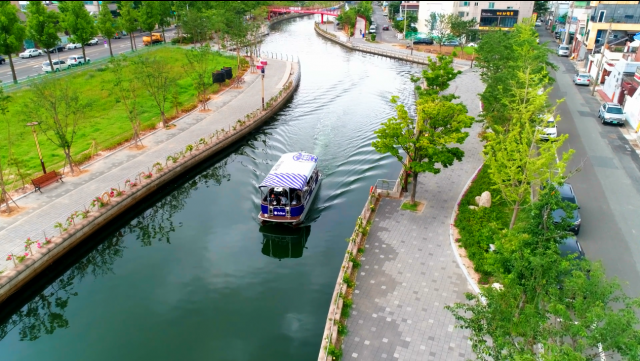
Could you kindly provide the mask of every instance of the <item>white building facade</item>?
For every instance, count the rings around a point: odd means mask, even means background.
[[[430,19],[433,13],[437,14],[441,13],[448,14],[452,14],[453,12],[455,2],[451,1],[419,1],[418,20],[417,29],[418,27],[418,32],[427,33],[431,33],[433,29],[431,29],[427,26],[426,21]]]

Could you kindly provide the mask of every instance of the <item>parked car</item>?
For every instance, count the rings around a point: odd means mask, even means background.
[[[416,38],[413,40],[413,44],[419,44],[432,45],[434,44],[434,40],[432,38],[428,37],[426,38]]]
[[[65,50],[65,47],[63,45],[59,45],[55,47],[50,49],[44,49],[44,52],[47,53],[54,53],[61,52]]]
[[[561,35],[561,32],[555,32],[554,35],[555,39],[560,39]]]
[[[66,49],[68,50],[82,48],[82,45],[79,43],[70,43],[66,45]]]
[[[576,255],[574,259],[578,260],[585,258],[585,254],[580,244],[575,236],[571,236],[564,239],[562,243],[558,244],[558,248],[562,257],[567,257],[574,254]]]
[[[619,104],[615,103],[604,103],[599,109],[598,116],[603,124],[608,123],[620,125],[623,125],[625,121],[625,114],[623,108]]]
[[[69,69],[69,64],[63,60],[52,60],[53,66],[47,61],[43,62],[42,66],[42,70],[47,73],[53,71],[58,72],[62,70],[66,70]]]
[[[443,43],[443,46],[452,46],[457,47],[455,46],[460,46],[460,44],[458,40],[448,40]]]
[[[85,59],[82,55],[75,55],[68,57],[67,62],[69,66],[74,66],[83,65],[86,63],[90,63],[90,59],[88,58]]]
[[[122,33],[120,32],[116,32],[113,38],[114,39],[121,39],[122,37]]]
[[[535,26],[541,26],[542,24],[543,23],[539,20],[537,20],[535,24]]]
[[[389,25],[384,25],[382,28],[383,31],[388,31],[389,29]]]
[[[369,33],[371,34],[376,33],[377,28],[375,24],[372,24],[369,29]]]
[[[576,205],[576,207],[571,215],[567,215],[563,209],[557,209],[552,212],[552,216],[555,224],[561,222],[562,218],[567,217],[572,224],[573,225],[569,227],[568,231],[572,232],[576,235],[578,235],[580,230],[581,222],[581,217],[578,210],[580,209],[576,196],[572,187],[570,183],[565,183],[562,185],[557,187],[557,189],[560,194],[562,200],[570,203]]]
[[[90,46],[97,45],[99,44],[99,40],[96,38],[92,38],[94,39],[89,40],[86,45]]]
[[[24,59],[25,58],[29,58],[43,55],[43,53],[41,50],[35,49],[27,49],[27,50],[19,54],[19,57]]]
[[[0,56],[0,65],[4,64],[6,60],[5,59],[1,54]]]
[[[590,84],[590,74],[586,73],[577,73],[579,74],[575,74],[573,78],[573,81],[575,85],[585,85],[589,86]]]
[[[560,56],[564,56],[568,57],[570,52],[570,49],[568,45],[560,45],[557,50],[557,55]]]
[[[548,140],[552,138],[556,138],[557,136],[557,127],[554,116],[550,116],[547,120],[545,125],[544,128],[540,127],[537,129],[541,131],[539,137],[544,140]]]

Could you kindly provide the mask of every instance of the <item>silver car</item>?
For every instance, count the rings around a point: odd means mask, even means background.
[[[560,56],[564,56],[568,57],[569,55],[570,49],[568,45],[560,45],[557,50],[557,55]]]
[[[589,86],[590,84],[590,74],[584,73],[578,73],[580,74],[575,74],[573,78],[573,81],[575,85],[585,85]]]
[[[607,123],[619,125],[623,125],[625,121],[625,114],[623,108],[619,104],[615,103],[604,103],[599,109],[598,116],[603,124]]]

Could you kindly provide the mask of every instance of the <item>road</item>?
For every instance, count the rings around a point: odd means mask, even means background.
[[[551,59],[559,68],[555,75],[556,83],[551,93],[551,101],[564,98],[557,111],[561,118],[558,127],[560,133],[569,133],[569,138],[560,151],[574,149],[575,153],[568,169],[583,168],[569,180],[576,193],[580,206],[580,212],[582,219],[581,230],[578,238],[588,258],[602,261],[609,276],[616,276],[621,280],[626,291],[632,296],[640,297],[640,223],[640,158],[618,127],[602,125],[596,115],[600,102],[591,93],[591,88],[572,84],[572,77],[577,71],[568,59],[550,55]],[[548,32],[539,27],[541,41],[549,41],[549,47],[555,50],[557,45]]]
[[[376,35],[377,41],[389,43],[397,43],[401,42],[397,39],[397,33],[392,27],[392,25],[387,17],[383,15],[383,12],[381,7],[377,5],[373,5],[373,12],[372,19],[377,25],[377,31]],[[389,30],[387,31],[382,30],[385,25],[389,25]]]
[[[18,80],[43,73],[42,68],[42,63],[48,60],[46,54],[42,54],[44,55],[29,59],[21,59],[17,57],[13,57],[13,62],[15,67]],[[109,49],[100,44],[96,46],[89,46],[85,47],[86,56],[91,60],[95,60],[109,56]],[[121,39],[112,39],[111,43],[114,55],[129,51],[131,50],[130,40],[128,36]],[[4,56],[6,60],[5,64],[0,65],[0,81],[5,82],[12,82],[12,77],[8,57]],[[82,54],[82,49],[75,49],[71,50],[65,50],[59,53],[51,53],[52,60],[60,58],[65,60],[71,55],[77,55]],[[168,42],[175,36],[175,29],[164,30]],[[142,36],[136,32],[136,44],[138,48],[143,47],[142,40]]]

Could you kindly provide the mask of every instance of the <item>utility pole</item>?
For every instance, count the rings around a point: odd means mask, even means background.
[[[591,94],[592,96],[594,95],[596,86],[600,83],[601,72],[604,64],[604,52],[606,47],[608,43],[609,36],[612,26],[611,22],[609,25],[605,38],[605,42],[600,52],[601,53],[600,62],[598,69],[596,78],[594,81]],[[595,48],[595,43],[594,45],[594,50]]]
[[[407,5],[405,1],[405,7],[404,16],[403,21],[404,19],[404,26],[403,39],[406,35],[407,17]],[[403,2],[401,2],[401,6],[402,4]]]
[[[565,45],[569,45],[570,41],[570,29],[572,24],[573,26],[573,20],[572,22],[573,16],[573,10],[574,12],[573,3],[570,14],[570,18],[569,16],[567,23],[566,21],[565,38],[563,44]]]

